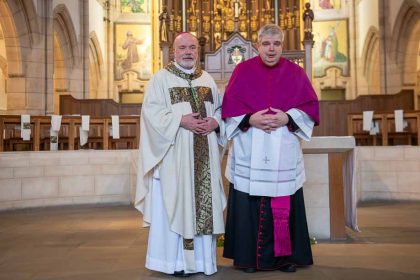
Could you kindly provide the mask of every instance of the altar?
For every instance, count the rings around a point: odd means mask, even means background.
[[[348,136],[342,137],[312,137],[311,142],[302,142],[305,163],[305,167],[307,179],[303,187],[305,200],[306,212],[310,236],[320,239],[342,240],[346,239],[346,226],[354,230],[358,230],[356,215],[355,163],[354,159],[355,142],[354,137]]]

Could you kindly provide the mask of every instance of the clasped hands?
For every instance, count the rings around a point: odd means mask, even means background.
[[[281,110],[270,107],[270,108],[265,109],[257,112],[253,114],[252,115],[249,120],[249,124],[254,127],[261,129],[267,133],[270,133],[280,127],[283,126],[287,125],[288,121],[288,117],[286,113]],[[274,114],[268,114],[270,111],[276,113]]]
[[[198,113],[189,113],[191,114],[183,115],[182,117],[180,126],[186,129],[191,131],[195,134],[203,135],[203,136],[207,135],[216,129],[219,125],[217,121],[213,118],[212,117],[200,118],[200,114]]]

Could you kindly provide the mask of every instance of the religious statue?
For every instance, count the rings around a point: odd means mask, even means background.
[[[266,10],[269,11],[271,10],[271,0],[267,0],[266,3]]]
[[[160,32],[159,34],[161,44],[163,42],[168,42],[167,22],[168,16],[167,9],[168,8],[164,7],[162,12],[159,16],[160,26]]]
[[[233,4],[234,16],[235,18],[239,18],[240,16],[243,12],[243,3],[239,0],[234,0]]]
[[[313,40],[312,27],[312,22],[314,18],[314,14],[312,10],[310,8],[310,3],[306,3],[305,6],[305,10],[303,14],[304,28],[304,40]]]
[[[196,16],[196,8],[195,8],[197,0],[191,0],[190,11],[191,15]]]

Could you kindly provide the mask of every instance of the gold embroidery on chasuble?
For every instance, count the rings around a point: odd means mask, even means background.
[[[183,249],[186,250],[194,250],[194,240],[192,239],[183,239]]]
[[[209,154],[209,148],[207,136],[203,136],[194,134],[194,185],[196,221],[196,231],[197,235],[208,235],[213,233],[213,220],[212,201],[211,180]],[[211,88],[207,87],[187,87],[174,87],[169,89],[170,96],[172,104],[183,102],[187,102],[191,104],[192,112],[196,113],[200,113],[201,118],[207,117],[205,105],[205,101],[213,103],[213,98]],[[173,65],[168,65],[167,70],[180,77],[186,79],[186,80],[190,86],[191,82],[196,76],[197,71],[190,75],[186,74],[178,69]],[[186,248],[186,243],[184,239],[184,248]]]

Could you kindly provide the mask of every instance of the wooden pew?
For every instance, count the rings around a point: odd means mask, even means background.
[[[380,132],[376,135],[370,135],[368,131],[363,131],[363,113],[354,113],[348,114],[347,119],[348,135],[355,137],[357,145],[374,145],[372,146],[382,145],[382,146],[403,144],[406,145],[420,145],[419,141],[420,137],[420,111],[412,111],[408,112],[404,112],[403,118],[407,123],[408,125],[403,132],[395,132],[395,119],[394,112],[375,112],[373,116],[373,121],[379,122]]]
[[[407,126],[403,132],[395,132],[395,120],[394,113],[386,113],[386,120],[388,127],[387,131],[388,133],[388,143],[391,145],[396,145],[400,144],[405,145],[419,145],[418,140],[419,142],[420,136],[420,111],[415,112],[405,112],[403,118],[407,123]]]
[[[120,139],[113,139],[109,134],[109,126],[112,124],[111,117],[90,117],[90,127],[88,141],[85,147],[80,147],[80,142],[79,129],[81,126],[81,116],[63,116],[62,118],[58,141],[60,150],[73,150],[81,148],[98,149],[117,149],[123,147],[126,149],[137,149],[138,147],[140,132],[140,116],[119,116],[120,128]],[[22,140],[20,136],[20,131],[21,117],[18,115],[4,115],[0,117],[0,151],[30,150],[32,151],[49,150],[50,142],[50,138],[51,116],[31,116],[31,138],[27,141]],[[18,145],[24,148],[17,149]]]

